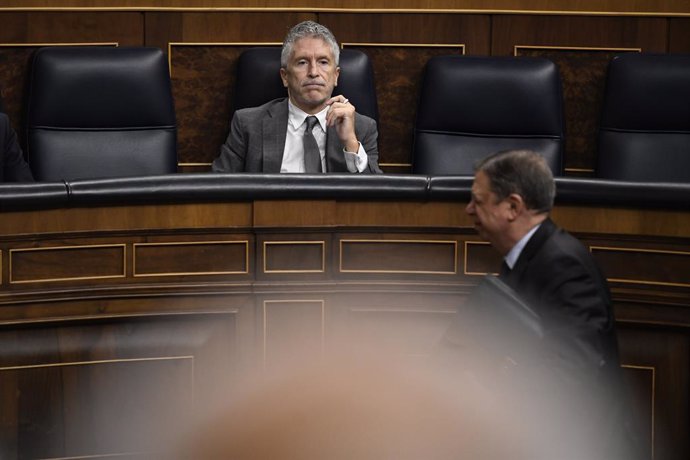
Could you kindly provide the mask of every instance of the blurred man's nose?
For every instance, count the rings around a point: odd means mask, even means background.
[[[467,205],[465,209],[465,212],[469,215],[473,215],[475,210],[473,201],[470,201]]]

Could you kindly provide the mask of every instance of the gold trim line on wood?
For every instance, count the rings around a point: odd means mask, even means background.
[[[326,242],[322,240],[320,241],[310,241],[300,240],[298,241],[264,241],[262,250],[263,258],[263,273],[294,274],[321,273],[325,273],[325,250]],[[321,270],[268,270],[266,266],[267,262],[266,252],[268,244],[273,245],[301,244],[305,245],[310,244],[314,245],[318,244],[322,246],[321,257]]]
[[[77,281],[82,280],[112,279],[115,278],[126,278],[126,269],[127,245],[124,243],[120,244],[83,245],[69,246],[44,247],[28,248],[18,248],[10,249],[9,262],[9,284],[21,284],[45,282]],[[16,252],[48,251],[49,250],[92,249],[95,248],[122,248],[122,261],[123,271],[122,275],[87,276],[79,277],[40,279],[17,281],[12,281],[12,254]]]
[[[456,275],[458,271],[457,254],[458,242],[453,240],[403,240],[395,239],[391,240],[385,239],[341,239],[339,242],[339,272],[344,273],[367,273],[390,274],[431,274]],[[380,243],[421,244],[452,244],[454,248],[453,266],[453,271],[445,271],[401,270],[357,270],[343,269],[343,243]]]
[[[100,314],[98,316],[90,315],[82,315],[63,317],[29,318],[10,320],[0,320],[0,328],[13,325],[64,323],[70,323],[84,321],[98,322],[117,319],[144,318],[166,318],[178,316],[194,316],[217,315],[234,315],[239,313],[239,308],[232,308],[228,310],[219,310],[177,311],[142,313]]]
[[[450,314],[455,315],[457,312],[457,307],[447,307],[446,311],[437,308],[432,310],[424,310],[415,308],[411,309],[397,308],[357,307],[353,307],[348,309],[349,312],[358,313],[402,313],[423,314],[427,313],[434,314]]]
[[[178,162],[177,165],[179,167],[209,167],[213,164],[210,162],[203,163],[201,162],[197,163],[193,162],[188,163]]]
[[[136,458],[140,458],[142,455],[144,459],[146,452],[135,451],[130,452],[116,453],[101,454],[97,454],[80,456],[58,457],[51,457],[41,458],[38,460],[76,460],[99,459],[104,459],[108,460],[115,457]]]
[[[627,252],[639,252],[659,254],[664,254],[679,255],[690,256],[690,252],[688,251],[671,250],[661,249],[638,248],[624,247],[600,246],[589,246],[590,252],[593,252],[593,250],[614,251]]]
[[[216,275],[245,274],[249,273],[249,240],[238,240],[236,241],[201,241],[179,242],[165,242],[143,243],[133,243],[133,263],[132,272],[134,278],[146,277],[169,276],[195,276]],[[216,245],[220,244],[245,244],[245,271],[224,271],[202,272],[173,272],[155,273],[137,274],[136,269],[136,251],[139,246],[186,246]]]
[[[468,261],[468,245],[475,245],[490,246],[490,242],[478,241],[464,241],[463,268],[463,274],[467,276],[480,276],[493,275],[497,275],[497,273],[472,272],[467,271]]]
[[[341,42],[341,48],[352,47],[405,47],[428,48],[458,48],[463,49],[463,55],[466,47],[466,44],[435,43],[396,43],[364,42]]]
[[[380,167],[412,167],[412,164],[410,163],[378,163]]]
[[[690,12],[652,11],[624,11],[558,10],[470,9],[442,8],[437,9],[423,8],[332,8],[318,7],[314,8],[302,7],[181,7],[129,7],[92,7],[77,6],[67,7],[51,7],[8,6],[0,8],[0,12],[72,12],[79,12],[84,11],[95,12],[230,12],[265,13],[269,12],[322,13],[355,13],[370,14],[374,13],[415,14],[423,13],[430,14],[484,14],[535,15],[574,16],[624,16],[647,17],[690,17]]]
[[[595,172],[593,168],[564,168],[564,172],[581,173],[593,173]]]
[[[29,369],[48,368],[62,367],[81,366],[101,364],[126,363],[131,362],[161,361],[174,360],[185,360],[190,359],[194,361],[194,355],[182,355],[178,356],[167,356],[159,357],[137,358],[105,360],[81,361],[43,364],[25,365],[0,367],[0,371],[8,371]]]
[[[597,47],[589,47],[567,46],[532,45],[514,45],[514,56],[516,56],[519,49],[553,50],[576,51],[601,51],[642,52],[641,48]]]
[[[276,299],[274,300],[264,300],[262,307],[263,316],[262,333],[262,368],[266,371],[267,345],[267,304],[288,303],[321,303],[321,342],[320,346],[321,348],[320,353],[322,360],[325,354],[325,299]]]
[[[110,46],[119,47],[119,42],[74,42],[70,43],[66,42],[55,42],[53,43],[47,42],[43,43],[0,43],[0,47],[37,47],[60,46]]]

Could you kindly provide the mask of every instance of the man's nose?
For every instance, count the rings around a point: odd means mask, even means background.
[[[308,69],[309,75],[309,76],[314,77],[318,76],[318,74],[317,65],[315,61],[310,62]]]
[[[465,212],[469,215],[473,215],[475,210],[473,201],[470,201],[467,205],[465,209]]]

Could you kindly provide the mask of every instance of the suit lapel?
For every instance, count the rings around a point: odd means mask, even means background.
[[[286,135],[287,131],[288,107],[287,99],[284,100],[272,106],[268,111],[268,116],[263,119],[263,173],[280,173],[285,146]]]
[[[548,218],[547,218],[532,236],[524,247],[513,268],[508,275],[506,280],[507,284],[514,288],[518,285],[523,273],[526,271],[532,258],[536,255],[543,244],[554,232],[556,228],[555,224]]]

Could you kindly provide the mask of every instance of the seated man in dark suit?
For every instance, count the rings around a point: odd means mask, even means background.
[[[0,172],[3,182],[33,182],[33,177],[28,165],[25,161],[15,133],[10,124],[9,119],[6,114],[0,112],[0,147],[2,150],[0,153]]]
[[[293,27],[285,38],[281,56],[280,75],[289,97],[271,101],[259,107],[238,110],[233,117],[229,134],[211,168],[216,172],[313,173],[326,172],[379,173],[376,121],[357,112],[344,95],[331,96],[339,76],[339,47],[333,35],[326,27],[311,21],[305,21]]]

